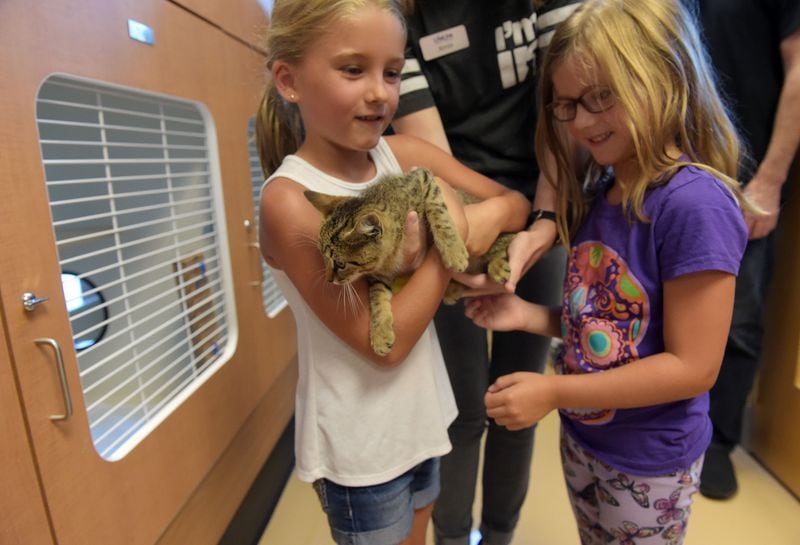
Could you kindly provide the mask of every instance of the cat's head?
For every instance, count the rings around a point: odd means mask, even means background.
[[[319,235],[319,246],[325,266],[327,281],[339,284],[350,283],[365,275],[383,276],[388,272],[384,270],[397,252],[397,226],[378,205],[366,203],[357,197],[331,196],[307,190],[304,196],[324,215]]]

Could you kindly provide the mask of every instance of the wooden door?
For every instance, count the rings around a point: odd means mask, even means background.
[[[795,190],[793,197],[782,212],[779,239],[777,244],[776,267],[769,303],[761,369],[755,394],[753,426],[753,449],[756,456],[787,488],[800,497],[800,385],[800,277],[797,273],[800,269],[800,201],[800,174],[793,181]]]
[[[30,482],[32,467],[37,468],[42,498],[29,497],[32,524],[41,526],[43,511],[49,513],[52,532],[59,545],[152,545],[175,521],[176,516],[201,491],[219,460],[228,459],[226,467],[259,467],[266,455],[263,443],[252,451],[230,448],[242,429],[259,428],[253,417],[271,419],[268,437],[276,438],[290,416],[291,384],[286,382],[295,353],[294,329],[288,311],[269,321],[264,314],[256,285],[260,278],[259,257],[252,247],[256,234],[244,222],[253,220],[247,141],[247,122],[254,112],[262,82],[263,58],[246,44],[167,0],[87,0],[63,2],[30,2],[26,0],[3,0],[0,4],[0,117],[0,210],[3,242],[0,258],[0,297],[5,319],[11,365],[0,374],[2,411],[17,408],[10,418],[18,433],[21,412],[29,429],[15,448],[17,458],[28,447],[31,460],[10,466],[21,469],[20,479]],[[218,369],[121,460],[110,462],[98,456],[90,436],[63,294],[36,127],[35,97],[42,82],[52,73],[63,73],[203,103],[215,122],[232,276],[233,297],[238,327],[230,336],[235,350],[230,360]],[[52,345],[35,342],[43,338],[52,339],[63,351],[65,376],[75,413],[68,420],[54,421],[48,417],[64,412],[64,397]],[[220,503],[207,508],[232,513],[247,488],[247,475],[240,472],[231,489],[242,492],[220,498]],[[154,29],[154,46],[130,40],[126,29],[129,18],[144,23]],[[21,298],[26,291],[50,299],[29,312],[23,309]],[[221,530],[218,523],[198,543],[215,543]],[[13,374],[19,396],[6,397],[9,374]],[[234,465],[225,452],[244,457]],[[30,535],[25,543],[48,543]],[[5,461],[2,483],[7,481]]]
[[[259,48],[263,47],[264,32],[267,26],[263,8],[257,0],[229,0],[222,2],[215,0],[173,0],[178,4],[208,20],[233,36],[244,41],[254,47]]]
[[[17,389],[17,382],[8,348],[8,340],[5,335],[6,328],[0,311],[0,345],[0,399],[2,406],[0,413],[0,455],[4,466],[0,474],[0,488],[3,492],[0,496],[0,542],[4,545],[27,545],[31,544],[54,545],[50,531],[50,527],[32,454],[32,450]]]

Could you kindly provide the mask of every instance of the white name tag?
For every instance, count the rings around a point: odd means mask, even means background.
[[[469,42],[465,26],[459,25],[421,38],[419,42],[424,61],[427,61],[451,54],[469,47]]]

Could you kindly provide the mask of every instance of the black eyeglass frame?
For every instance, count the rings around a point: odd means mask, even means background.
[[[575,99],[563,99],[555,100],[547,104],[545,108],[556,121],[563,122],[573,121],[577,114],[577,107],[579,103],[588,113],[596,114],[604,112],[609,110],[615,106],[617,102],[617,98],[610,88],[601,86],[591,88]],[[559,116],[556,112],[559,106],[568,107],[570,112],[568,116]],[[608,94],[592,102],[586,99],[591,99],[602,93]]]

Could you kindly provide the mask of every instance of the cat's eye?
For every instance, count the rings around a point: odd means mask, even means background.
[[[340,270],[344,268],[345,264],[341,261],[337,260],[333,260],[333,263],[334,267],[336,270]]]

